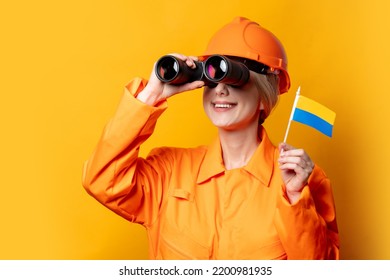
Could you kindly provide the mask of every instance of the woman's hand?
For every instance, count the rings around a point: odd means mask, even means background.
[[[314,163],[303,149],[297,149],[285,143],[281,143],[279,146],[280,156],[278,160],[280,171],[281,169],[282,178],[286,188],[286,193],[289,199],[291,204],[292,204],[298,200],[302,191],[303,187],[307,184],[308,179],[312,172],[314,167]]]
[[[147,86],[138,94],[137,98],[141,101],[152,106],[178,93],[187,91],[195,89],[204,86],[204,81],[195,81],[181,85],[173,85],[161,82],[155,74],[155,70],[154,67],[150,77]],[[180,54],[170,54],[182,60],[191,68],[195,69],[196,65],[194,61],[198,61],[198,58],[193,56],[187,56]]]

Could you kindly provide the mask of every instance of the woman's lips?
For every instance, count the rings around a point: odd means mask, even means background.
[[[212,102],[213,107],[216,109],[228,109],[232,108],[237,105],[237,103],[227,102]]]

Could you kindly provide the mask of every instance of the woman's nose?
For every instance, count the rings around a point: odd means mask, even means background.
[[[229,95],[228,86],[227,88],[226,84],[222,83],[218,83],[216,87],[215,86],[215,91],[218,96],[225,96]]]

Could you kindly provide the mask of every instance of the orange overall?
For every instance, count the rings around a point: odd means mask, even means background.
[[[133,97],[147,84],[145,80],[136,78],[127,86],[122,100],[115,115],[108,124],[91,158],[85,163],[83,175],[83,185],[89,193],[104,205],[129,221],[142,224],[147,230],[149,239],[149,259],[339,259],[338,233],[333,196],[329,180],[321,169],[316,165],[298,201],[292,205],[287,201],[278,165],[278,150],[270,141],[263,127],[259,127],[259,133],[262,140],[249,163],[241,168],[228,170],[224,167],[219,140],[215,140],[211,145],[194,148],[155,148],[146,159],[138,157],[139,147],[153,132],[157,119],[167,107],[167,101],[154,107],[146,105]]]

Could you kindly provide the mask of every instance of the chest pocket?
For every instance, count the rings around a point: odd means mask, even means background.
[[[159,252],[162,259],[210,259],[210,249],[206,244],[202,243],[202,238],[201,233],[205,231],[202,227],[202,218],[197,216],[199,212],[196,210],[196,206],[194,202],[194,194],[184,189],[177,188],[172,190],[167,204],[163,223],[161,227]]]

